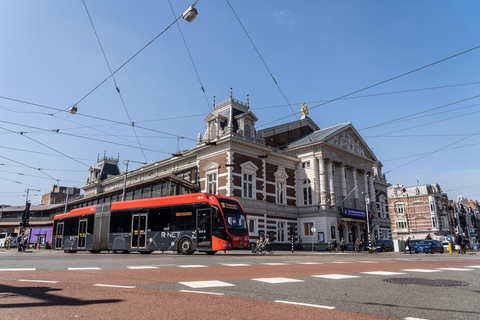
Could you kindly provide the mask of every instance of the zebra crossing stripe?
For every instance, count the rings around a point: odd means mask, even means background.
[[[319,305],[303,303],[287,301],[277,300],[276,300],[273,302],[288,304],[304,306],[320,308],[329,309],[335,309],[335,307]]]

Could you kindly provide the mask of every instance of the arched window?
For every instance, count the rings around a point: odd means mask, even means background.
[[[305,179],[303,182],[303,204],[306,205],[311,205],[312,203],[312,194],[311,183],[309,179]]]

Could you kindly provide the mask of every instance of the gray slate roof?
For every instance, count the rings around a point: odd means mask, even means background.
[[[321,142],[326,140],[332,135],[352,125],[349,123],[342,123],[344,124],[339,124],[331,127],[315,131],[284,146],[286,149],[291,148],[295,148],[304,145]]]

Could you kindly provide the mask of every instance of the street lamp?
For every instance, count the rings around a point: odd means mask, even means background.
[[[196,8],[194,8],[195,3],[194,5],[190,6],[183,14],[182,16],[184,20],[188,22],[192,22],[196,17],[198,14],[198,12]]]
[[[123,163],[124,165],[125,163],[126,167],[124,178],[124,181],[122,197],[122,201],[126,200],[125,199],[125,193],[127,177],[128,170],[128,166],[129,162],[133,162],[143,164],[147,164],[147,162],[143,161],[135,161],[127,159],[128,160],[124,160]]]

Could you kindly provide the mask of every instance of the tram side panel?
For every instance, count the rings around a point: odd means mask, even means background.
[[[97,205],[95,215],[93,226],[92,241],[92,246],[87,250],[91,250],[93,252],[98,252],[108,250],[110,224],[111,212],[109,202],[101,205]]]

